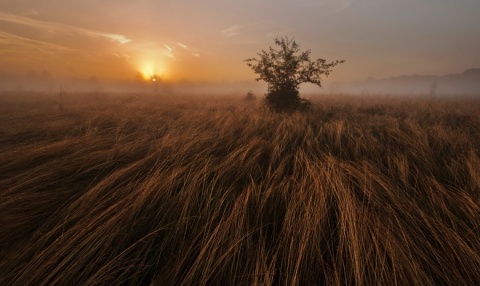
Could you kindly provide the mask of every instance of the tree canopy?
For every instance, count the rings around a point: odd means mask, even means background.
[[[310,58],[310,50],[301,52],[299,46],[294,40],[287,37],[282,37],[274,40],[277,49],[270,47],[268,51],[263,50],[257,55],[261,58],[250,58],[245,60],[255,73],[259,75],[256,79],[258,81],[262,80],[268,83],[269,87],[266,98],[266,103],[273,109],[277,111],[290,110],[304,107],[308,102],[300,98],[298,90],[301,83],[311,83],[321,87],[322,83],[322,75],[328,76],[336,65],[344,62],[343,60],[339,60],[328,62],[324,59],[320,58],[313,61]]]

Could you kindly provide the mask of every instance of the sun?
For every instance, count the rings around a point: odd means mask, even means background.
[[[167,68],[165,63],[158,61],[153,61],[145,60],[139,65],[138,69],[139,71],[142,75],[144,79],[144,80],[149,81],[156,82],[159,78],[164,79],[168,78]]]

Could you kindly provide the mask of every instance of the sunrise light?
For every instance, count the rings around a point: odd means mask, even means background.
[[[164,78],[168,77],[167,69],[166,64],[162,63],[158,61],[143,61],[139,66],[139,71],[142,75],[145,81],[150,81],[154,82],[157,81],[159,77],[160,78],[164,79]]]

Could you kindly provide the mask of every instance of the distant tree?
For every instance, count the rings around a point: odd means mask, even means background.
[[[435,96],[436,95],[437,87],[438,89],[438,84],[435,80],[435,82],[431,83],[430,88],[430,94],[431,96]]]
[[[58,110],[59,112],[63,112],[64,110],[64,106],[65,102],[66,92],[62,85],[60,85],[60,89],[58,103]]]
[[[246,102],[247,101],[253,101],[257,98],[256,97],[253,92],[254,91],[248,91],[245,97]]]
[[[303,83],[311,83],[321,87],[321,75],[328,76],[336,65],[344,62],[344,60],[338,60],[328,63],[323,59],[320,58],[314,61],[310,60],[310,49],[301,53],[297,43],[293,40],[286,37],[274,39],[274,41],[279,50],[270,47],[268,51],[262,50],[262,52],[258,53],[259,59],[253,58],[246,59],[247,64],[258,76],[257,81],[263,80],[268,83],[268,90],[265,100],[267,105],[273,110],[283,112],[306,108],[310,105],[309,101],[299,97],[299,85]]]

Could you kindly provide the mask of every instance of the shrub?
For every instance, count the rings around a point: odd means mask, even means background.
[[[256,100],[256,97],[252,91],[248,91],[245,97],[246,102],[247,101],[252,101]]]

